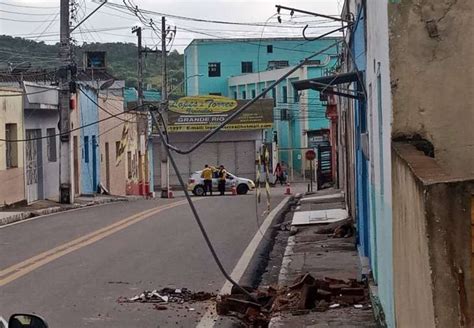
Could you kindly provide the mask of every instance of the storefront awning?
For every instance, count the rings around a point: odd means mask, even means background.
[[[342,89],[343,91],[339,88],[336,89],[331,86],[347,83],[357,82],[362,81],[362,75],[360,71],[357,72],[352,72],[320,77],[316,78],[296,81],[292,82],[294,89],[300,91],[309,89],[314,90],[328,94],[332,94],[355,99],[366,99],[363,93],[359,91],[355,90]]]

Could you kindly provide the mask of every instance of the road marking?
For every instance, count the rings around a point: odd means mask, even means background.
[[[188,203],[184,200],[180,201],[143,211],[121,220],[115,223],[63,244],[18,263],[0,271],[0,287],[5,285],[29,273],[42,266],[74,251],[94,243],[123,229],[148,218],[162,211]]]
[[[231,276],[233,280],[239,282],[246,270],[254,254],[276,215],[279,213],[289,200],[290,196],[287,196],[270,212],[261,225],[259,232],[258,230],[250,242],[232,271]],[[196,327],[199,328],[208,328],[213,327],[218,318],[217,312],[214,304],[213,306],[210,306]],[[226,281],[221,289],[219,293],[221,295],[230,294],[232,286],[230,282]]]
[[[83,207],[80,207],[52,213],[42,215],[34,216],[30,218],[22,220],[17,221],[3,225],[0,226],[0,229],[2,229],[21,224],[36,220],[45,218],[51,216],[60,214],[64,214],[65,212],[69,213],[82,210],[91,209],[102,206],[110,205],[118,203],[119,202],[108,202],[106,203],[96,204]]]

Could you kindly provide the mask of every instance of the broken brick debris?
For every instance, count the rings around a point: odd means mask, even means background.
[[[354,280],[350,280],[346,281],[332,278],[316,279],[307,273],[299,277],[291,285],[281,288],[269,287],[265,289],[253,290],[245,288],[254,297],[244,294],[237,288],[232,290],[232,294],[217,297],[217,313],[220,315],[230,315],[238,318],[251,327],[267,327],[273,313],[283,311],[287,311],[293,315],[304,315],[311,311],[322,312],[341,307],[353,306],[360,309],[365,308],[370,308],[368,291],[364,283]]]
[[[215,297],[215,295],[211,293],[201,291],[197,292],[193,292],[186,288],[174,289],[176,288],[165,288],[158,290],[147,290],[139,294],[129,298],[120,297],[117,301],[120,303],[128,303],[132,302],[147,303],[173,303],[180,304],[194,302],[205,301],[211,299]]]

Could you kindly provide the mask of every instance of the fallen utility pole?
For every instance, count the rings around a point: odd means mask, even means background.
[[[74,199],[74,194],[72,191],[72,183],[71,178],[72,174],[71,159],[70,116],[71,79],[71,62],[70,23],[69,0],[61,0],[60,5],[60,39],[59,54],[61,65],[59,72],[59,100],[60,122],[60,161],[59,169],[60,203],[73,203]]]

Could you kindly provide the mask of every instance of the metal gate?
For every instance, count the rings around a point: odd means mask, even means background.
[[[318,186],[318,190],[322,188],[325,184],[333,182],[332,179],[332,151],[331,146],[318,146],[318,167],[317,172],[318,176],[317,180]]]
[[[255,179],[256,172],[255,159],[256,161],[255,141],[228,141],[226,142],[209,142],[202,145],[195,151],[190,154],[182,155],[174,153],[175,160],[181,172],[182,177],[187,180],[190,174],[203,168],[206,163],[213,166],[223,164],[229,172],[241,177]],[[154,146],[154,169],[155,185],[159,185],[161,180],[160,171],[160,150],[159,145],[157,142]],[[178,185],[178,181],[175,173],[172,167],[170,167],[170,185]],[[175,145],[182,149],[190,148],[192,143],[178,143]]]
[[[41,133],[41,129],[26,129],[26,139],[37,139],[35,140],[30,140],[26,142],[26,176],[27,198],[27,202],[30,203],[37,200],[41,198],[42,188],[41,174],[42,172],[42,146]]]

